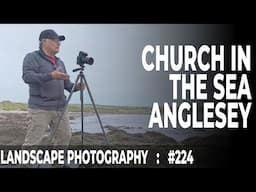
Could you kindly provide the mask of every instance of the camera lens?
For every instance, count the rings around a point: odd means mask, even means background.
[[[89,64],[87,65],[92,65],[94,61],[95,60],[91,57],[86,57],[86,62],[85,63]]]

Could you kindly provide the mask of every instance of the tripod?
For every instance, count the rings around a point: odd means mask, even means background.
[[[55,131],[56,131],[59,126],[63,116],[67,108],[69,102],[75,90],[75,88],[78,82],[80,82],[80,86],[84,83],[86,88],[87,88],[89,95],[90,98],[95,112],[101,128],[105,139],[106,144],[109,144],[106,136],[105,131],[103,127],[102,122],[99,115],[93,98],[87,82],[83,70],[84,72],[84,65],[79,65],[82,67],[74,69],[73,72],[80,71],[72,88],[63,110],[58,121],[57,126],[55,129]],[[82,146],[83,144],[84,129],[84,125],[83,104],[84,104],[83,99],[84,95],[83,94],[84,89],[80,88],[80,92],[81,110],[81,126],[82,136],[81,134]],[[55,132],[54,131],[52,135],[53,137]]]

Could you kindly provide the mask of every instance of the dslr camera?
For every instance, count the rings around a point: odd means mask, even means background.
[[[92,57],[88,57],[88,54],[82,51],[80,51],[78,56],[77,57],[77,64],[81,66],[83,66],[85,64],[92,65],[94,63],[94,59]]]

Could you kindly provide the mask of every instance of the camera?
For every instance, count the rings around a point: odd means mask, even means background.
[[[85,64],[92,65],[94,63],[94,59],[92,57],[88,57],[88,54],[82,51],[80,51],[78,56],[77,57],[77,64],[81,66]]]

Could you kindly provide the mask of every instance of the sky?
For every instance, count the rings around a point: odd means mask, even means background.
[[[149,24],[0,24],[0,101],[6,100],[27,103],[29,95],[28,85],[22,80],[22,66],[24,57],[28,53],[38,50],[39,42],[38,38],[41,31],[47,29],[53,29],[60,35],[65,35],[66,40],[61,43],[61,47],[57,56],[63,60],[70,77],[71,81],[75,81],[77,73],[72,72],[73,69],[79,67],[76,63],[76,58],[80,50],[86,52],[89,56],[94,58],[94,64],[90,66],[86,64],[85,75],[96,104],[105,105],[134,106],[151,106],[154,101],[163,101],[170,100],[170,85],[168,82],[168,75],[160,72],[150,73],[146,72],[142,66],[141,59],[141,54],[145,45],[149,44],[156,45],[184,43],[202,42],[216,39],[220,40],[220,36],[225,39],[224,29],[218,30],[216,26],[212,25],[179,25]],[[79,94],[75,93],[72,97],[70,103],[80,103]],[[91,104],[88,95],[87,90],[85,90],[85,103]],[[65,92],[67,97],[69,92]]]

